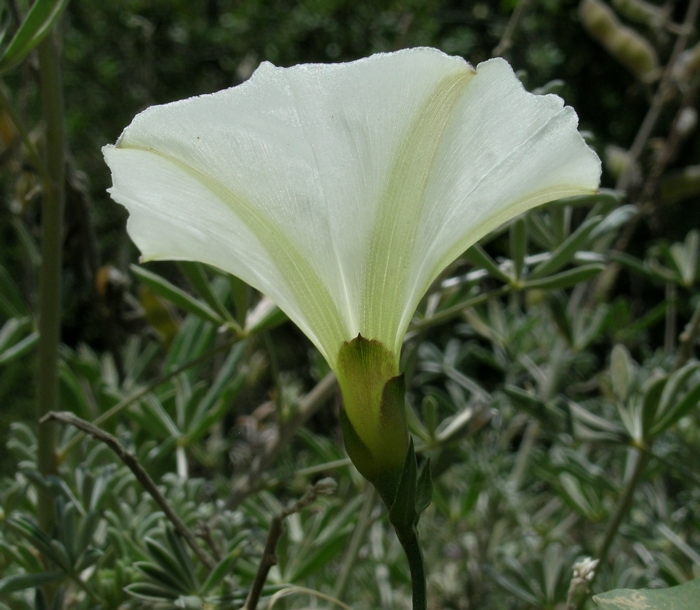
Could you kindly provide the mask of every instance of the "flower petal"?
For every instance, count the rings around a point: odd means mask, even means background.
[[[577,130],[578,119],[572,108],[563,106],[563,101],[556,95],[536,96],[526,91],[505,60],[497,58],[480,64],[475,78],[470,81],[460,97],[435,157],[423,200],[420,204],[419,230],[413,243],[407,290],[402,296],[406,307],[400,323],[397,341],[401,341],[419,300],[444,268],[479,239],[506,221],[536,206],[563,197],[597,192],[602,166],[597,156],[586,144]]]
[[[432,49],[413,49],[344,64],[299,66],[283,69],[264,63],[247,83],[225,91],[149,109],[136,117],[115,146],[103,150],[113,173],[112,197],[130,210],[129,232],[146,259],[192,259],[212,264],[237,275],[272,298],[307,334],[334,368],[341,345],[359,334],[380,341],[396,355],[416,304],[441,269],[481,236],[511,216],[551,199],[596,190],[600,164],[576,131],[576,115],[555,96],[537,97],[525,92],[507,64],[497,59],[481,65],[477,73],[465,62]]]
[[[444,80],[474,73],[464,61],[430,49],[418,49],[337,65],[305,65],[282,69],[264,63],[247,83],[227,91],[150,108],[136,117],[115,146],[103,149],[113,173],[112,197],[131,211],[128,229],[145,259],[191,259],[210,263],[235,274],[273,298],[316,344],[332,366],[342,343],[353,339],[361,330],[362,297],[368,246],[389,170],[407,128],[423,108],[424,102]],[[393,304],[394,320],[403,309],[402,303]],[[395,327],[388,335],[394,344]]]

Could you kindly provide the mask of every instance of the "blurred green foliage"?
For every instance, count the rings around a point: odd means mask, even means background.
[[[323,360],[273,306],[237,279],[201,265],[161,263],[131,270],[136,254],[124,231],[125,212],[108,199],[109,175],[99,152],[145,107],[240,84],[261,63],[340,62],[407,46],[430,45],[477,63],[490,57],[513,24],[504,52],[530,91],[560,93],[576,112],[606,167],[601,195],[551,204],[513,221],[456,261],[419,307],[403,351],[411,406],[409,420],[419,454],[431,457],[435,501],[421,522],[432,603],[439,608],[562,608],[567,599],[575,559],[600,552],[620,505],[624,510],[601,565],[595,591],[676,585],[700,576],[700,478],[695,468],[700,440],[700,376],[696,342],[700,316],[698,212],[700,148],[692,112],[698,81],[697,33],[692,33],[651,137],[634,160],[628,153],[659,84],[660,72],[642,80],[593,36],[574,0],[527,2],[288,0],[127,0],[119,3],[72,0],[61,21],[69,151],[60,387],[63,408],[100,425],[135,455],[218,566],[210,572],[191,553],[128,469],[104,446],[61,427],[59,477],[43,477],[36,471],[36,436],[32,408],[40,191],[37,171],[5,111],[0,114],[0,237],[0,441],[9,451],[0,453],[0,609],[45,608],[54,594],[54,608],[239,607],[251,583],[273,518],[323,475],[338,478],[339,493],[289,517],[264,594],[288,593],[278,607],[309,608],[309,598],[290,584],[338,596],[355,608],[407,608],[408,570],[376,500],[346,460],[339,439],[336,396],[330,392],[310,410],[307,393],[329,372]],[[690,2],[665,3],[611,2],[620,23],[649,41],[665,66]],[[35,146],[41,147],[41,117],[32,55],[4,78],[4,86]],[[50,537],[35,526],[37,491],[49,488],[56,499],[58,526]],[[29,3],[8,0],[0,17],[11,35]],[[639,20],[633,9],[642,6],[662,20]],[[630,163],[625,192],[611,190]],[[668,143],[675,142],[667,163],[659,164]],[[622,505],[631,480],[631,502]]]

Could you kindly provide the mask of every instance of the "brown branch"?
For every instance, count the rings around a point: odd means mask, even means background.
[[[652,105],[646,115],[630,149],[627,168],[621,174],[616,184],[616,190],[625,190],[629,188],[633,170],[655,127],[670,93],[672,85],[674,69],[678,59],[686,47],[700,8],[700,0],[691,0],[682,26],[660,84],[652,101]],[[651,198],[666,167],[679,145],[681,139],[678,126],[682,112],[687,107],[693,107],[697,87],[691,87],[685,94],[673,122],[663,150],[657,159],[642,189],[642,193],[637,204],[637,212],[622,230],[613,249],[620,251],[625,251],[641,220],[643,214],[647,212]],[[612,262],[594,282],[593,288],[587,301],[589,308],[593,303],[604,301],[616,280],[621,268],[620,263]]]
[[[626,190],[629,186],[633,169],[654,129],[671,90],[675,65],[678,59],[687,46],[690,35],[694,28],[700,6],[700,0],[691,0],[681,29],[681,33],[677,39],[650,108],[646,115],[631,147],[629,153],[629,164],[618,180],[616,186],[617,190]]]
[[[255,577],[244,606],[242,610],[255,610],[259,601],[267,576],[271,568],[277,564],[276,548],[283,531],[284,520],[290,515],[299,512],[311,503],[320,495],[331,495],[335,493],[337,485],[332,478],[324,478],[318,482],[305,493],[303,497],[289,508],[276,515],[272,519],[265,546]]]
[[[137,479],[162,510],[169,521],[174,525],[175,529],[187,543],[200,560],[209,570],[214,570],[215,562],[201,547],[197,542],[195,537],[171,507],[152,479],[138,461],[135,455],[124,448],[114,436],[102,430],[96,426],[79,418],[70,412],[55,412],[51,411],[41,419],[40,424],[51,420],[55,420],[72,425],[107,445],[124,463],[133,473]]]
[[[235,509],[255,488],[257,481],[264,471],[268,469],[281,453],[284,448],[291,440],[299,429],[330,397],[336,390],[337,382],[333,373],[329,373],[303,398],[297,410],[288,421],[281,426],[279,433],[275,440],[266,447],[252,462],[247,473],[237,480],[226,503],[226,508],[230,510]]]

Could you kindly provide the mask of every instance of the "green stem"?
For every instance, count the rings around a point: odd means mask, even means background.
[[[605,563],[608,553],[617,533],[623,519],[627,514],[631,505],[635,491],[642,478],[642,476],[650,458],[649,454],[637,450],[633,471],[624,488],[613,515],[608,524],[602,544],[596,555],[600,561],[601,565]]]
[[[599,568],[605,563],[610,549],[617,534],[622,521],[629,511],[636,490],[640,482],[651,457],[651,447],[649,447],[647,452],[637,450],[633,471],[625,486],[616,506],[613,514],[607,526],[603,540],[596,556],[600,561]],[[588,594],[582,598],[577,606],[578,610],[582,610],[588,598]],[[589,590],[591,590],[596,577],[601,570],[596,568],[592,579],[589,584]]]
[[[400,535],[399,539],[404,550],[409,564],[412,586],[412,604],[413,610],[427,610],[427,599],[426,576],[423,555],[415,528],[413,528],[408,536],[404,537]]]
[[[39,336],[37,367],[37,420],[51,411],[59,410],[58,373],[58,352],[60,337],[61,306],[60,301],[62,257],[64,192],[64,152],[65,148],[64,109],[59,55],[53,33],[50,33],[38,47],[40,89],[46,127],[45,138],[45,178],[42,185],[41,240],[42,262],[39,273],[39,289],[38,322]],[[57,436],[56,423],[39,426],[37,435],[38,445],[38,471],[44,475],[54,474],[57,469],[56,448]],[[54,520],[53,500],[47,491],[39,488],[38,517],[41,527],[48,533]]]

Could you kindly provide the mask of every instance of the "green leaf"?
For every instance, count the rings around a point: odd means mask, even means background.
[[[593,596],[593,600],[598,606],[599,610],[688,610],[700,607],[700,578],[681,585],[664,589],[642,590],[619,589]]]
[[[587,220],[561,244],[552,252],[550,257],[541,263],[527,275],[529,282],[533,280],[551,275],[563,267],[570,262],[577,251],[583,248],[590,235],[593,230],[602,220],[601,216],[597,216]]]
[[[621,252],[611,251],[608,255],[610,259],[616,262],[630,270],[635,271],[649,278],[660,279],[663,281],[673,280],[673,275],[669,273],[668,275],[659,278],[657,273],[643,261],[626,253]]]
[[[683,398],[675,403],[664,412],[662,411],[661,417],[655,422],[650,431],[650,435],[652,438],[660,434],[672,426],[694,408],[696,408],[700,400],[700,383],[696,383],[686,394]]]
[[[27,317],[21,318],[11,318],[7,320],[0,330],[0,353],[1,353],[10,346],[16,343],[31,327],[31,320]]]
[[[226,321],[207,305],[201,302],[166,280],[160,276],[136,265],[131,265],[131,270],[139,279],[156,293],[186,311],[217,325],[221,325]]]
[[[15,282],[4,267],[0,266],[0,313],[9,318],[20,317],[28,315],[28,308],[20,291]]]
[[[170,547],[177,562],[178,569],[184,576],[188,585],[193,591],[197,589],[198,585],[197,579],[193,565],[187,550],[179,534],[178,535],[172,527],[167,527],[166,532],[166,536]]]
[[[593,205],[609,209],[610,208],[619,205],[620,201],[626,196],[626,192],[603,188],[593,195],[581,195],[570,197],[555,201],[550,203],[548,207],[553,207],[557,205],[565,205],[569,207],[585,207]]]
[[[198,439],[208,428],[213,422],[209,422],[204,431],[200,430],[200,425],[204,419],[208,419],[212,409],[217,406],[217,401],[225,394],[229,400],[239,392],[245,379],[245,375],[241,374],[235,375],[246,351],[247,345],[244,341],[234,345],[212,384],[206,394],[199,402],[192,418],[188,432],[188,442],[192,442]]]
[[[169,591],[172,596],[176,597],[183,593],[186,594],[192,592],[180,578],[178,574],[169,571],[160,565],[149,562],[138,561],[132,565],[157,586],[162,587],[164,591]]]
[[[657,414],[659,410],[659,405],[661,397],[665,387],[669,380],[668,376],[665,375],[654,378],[653,377],[645,384],[642,407],[642,429],[645,440],[648,440],[649,432],[656,420]]]
[[[250,304],[253,291],[251,287],[242,280],[232,275],[228,274],[231,291],[237,322],[242,328],[246,323],[246,318]]]
[[[34,348],[37,345],[39,336],[37,332],[33,332],[22,340],[17,343],[0,354],[0,365],[7,364],[30,353]]]
[[[245,328],[244,330],[246,335],[253,335],[276,327],[288,320],[287,315],[267,297],[263,297],[251,312],[249,312],[245,319]]]
[[[414,448],[412,439],[411,439],[404,466],[399,482],[395,498],[393,503],[389,511],[389,520],[396,530],[400,539],[408,532],[412,532],[418,517],[416,510],[417,486],[417,466]]]
[[[526,222],[528,226],[528,232],[534,242],[541,247],[547,250],[556,248],[557,243],[550,229],[543,220],[541,214],[537,211],[526,214]]]
[[[47,558],[54,562],[66,571],[70,570],[70,564],[67,559],[65,549],[57,551],[56,546],[62,546],[56,541],[51,539],[33,522],[23,517],[14,517],[7,520],[7,527],[27,540]]]
[[[170,601],[179,597],[179,594],[173,592],[172,590],[148,583],[136,583],[124,587],[124,590],[131,595],[140,599],[151,601]]]
[[[39,587],[49,583],[57,581],[64,577],[64,573],[59,571],[52,571],[33,574],[17,574],[6,577],[0,580],[0,594],[7,594],[31,588]]]
[[[241,554],[241,549],[238,547],[221,560],[210,573],[199,591],[203,595],[207,594],[222,581],[231,568],[233,563]]]
[[[566,419],[564,412],[546,403],[538,397],[530,393],[515,386],[508,385],[503,387],[503,391],[512,401],[515,406],[541,422],[549,428],[562,429]]]
[[[178,265],[180,269],[187,278],[194,289],[199,295],[221,318],[229,321],[235,323],[233,318],[214,291],[213,291],[207,278],[202,264],[197,262],[184,261],[180,261]]]
[[[634,377],[634,366],[630,355],[627,349],[621,344],[616,344],[611,352],[610,371],[613,389],[614,393],[621,402],[626,402],[629,396],[630,390]]]
[[[438,422],[438,404],[436,399],[432,396],[429,395],[424,397],[421,405],[422,417],[424,426],[430,439],[434,441]]]
[[[615,231],[628,222],[637,212],[637,206],[629,204],[619,207],[615,209],[606,216],[593,230],[590,234],[591,240],[596,240],[600,237],[605,235],[610,232]]]
[[[484,268],[490,275],[504,282],[510,283],[513,279],[500,269],[497,263],[483,249],[480,245],[476,244],[465,253],[466,258],[478,267]]]
[[[4,73],[19,64],[30,51],[37,46],[50,31],[52,27],[60,17],[68,4],[68,0],[36,0],[29,12],[0,59],[0,73]]]
[[[568,300],[565,294],[559,291],[555,291],[548,294],[546,300],[553,320],[571,347],[576,343],[576,339],[574,335],[574,329],[569,315],[567,311]]]
[[[516,281],[520,279],[522,275],[528,240],[527,229],[524,219],[520,217],[513,222],[510,227],[510,241],[511,257],[514,267],[514,276]]]
[[[418,516],[429,506],[432,500],[433,488],[430,464],[430,459],[426,459],[423,463],[418,471],[417,482],[415,507]]]
[[[670,255],[675,266],[682,280],[683,286],[690,287],[693,283],[697,275],[698,261],[700,246],[700,233],[696,230],[692,230],[688,234],[684,243],[676,243],[670,246]]]
[[[285,574],[285,579],[291,582],[302,582],[319,570],[328,566],[331,562],[342,550],[347,545],[348,535],[343,532],[329,539],[309,553],[305,555],[302,562],[294,570],[291,574]]]
[[[528,289],[541,289],[545,290],[552,289],[560,289],[567,288],[591,279],[603,271],[605,265],[597,264],[591,264],[575,268],[553,275],[544,278],[526,282],[524,287]]]

